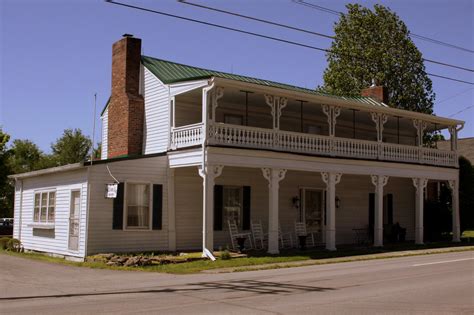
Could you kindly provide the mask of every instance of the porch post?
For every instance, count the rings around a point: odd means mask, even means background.
[[[448,182],[451,189],[452,197],[452,231],[453,235],[452,240],[454,242],[460,242],[460,226],[459,203],[459,180],[451,180]]]
[[[415,244],[423,244],[424,226],[423,227],[424,221],[423,223],[424,217],[424,190],[426,187],[428,179],[423,178],[413,178],[413,183],[416,189],[415,222]]]
[[[375,187],[375,206],[376,206],[374,214],[374,246],[380,247],[383,246],[383,187],[387,184],[388,180],[388,176],[378,175],[371,175],[372,182]]]
[[[338,173],[331,173],[321,172],[322,178],[327,187],[326,206],[327,211],[326,220],[326,249],[332,251],[336,250],[336,215],[335,211],[336,207],[335,200],[336,196],[335,191],[335,185],[339,183],[341,178],[342,174]]]
[[[168,168],[167,187],[168,185],[168,249],[171,251],[176,251],[176,225],[175,202],[175,168]]]
[[[279,254],[279,182],[284,179],[287,169],[278,169],[262,168],[263,175],[268,182],[269,190],[269,220],[268,253],[271,254]]]
[[[204,249],[207,249],[212,252],[213,250],[214,211],[214,190],[215,180],[222,172],[223,166],[221,165],[209,166],[211,165],[207,165],[203,168],[199,166],[199,174],[203,179],[203,219],[202,242],[203,256],[204,254]]]

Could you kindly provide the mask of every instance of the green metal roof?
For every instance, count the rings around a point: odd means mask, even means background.
[[[146,56],[142,56],[142,61],[143,65],[165,84],[202,79],[207,79],[212,77],[216,77],[233,80],[265,86],[284,89],[290,91],[301,92],[309,94],[334,98],[344,100],[350,100],[372,105],[385,106],[385,105],[368,97],[343,97],[322,93],[309,89],[277,82],[228,73],[195,67]]]

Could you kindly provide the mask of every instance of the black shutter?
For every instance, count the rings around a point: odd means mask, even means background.
[[[155,230],[161,230],[162,228],[162,224],[163,196],[163,192],[162,185],[160,184],[154,184],[153,187],[153,206],[152,225],[152,229]]]
[[[114,197],[113,204],[113,229],[117,229],[119,230],[123,229],[123,221],[124,199],[124,183],[120,183],[118,184],[117,195],[115,199]]]
[[[223,211],[223,186],[221,185],[215,185],[214,188],[214,230],[219,231],[223,230],[222,229]]]
[[[375,194],[373,193],[369,193],[369,227],[372,228],[374,227],[374,221],[375,203]]]
[[[251,212],[251,187],[249,186],[244,186],[243,189],[243,208],[242,229],[244,230],[250,230]]]
[[[391,194],[387,194],[387,213],[388,219],[387,221],[389,225],[392,225],[393,223],[393,195]]]

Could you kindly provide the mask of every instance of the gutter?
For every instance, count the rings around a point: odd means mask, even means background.
[[[40,170],[23,173],[11,175],[8,176],[8,178],[17,180],[18,179],[22,179],[27,178],[44,175],[62,172],[71,171],[81,169],[84,167],[84,162],[80,162],[78,163],[70,164],[62,166],[54,167]]]

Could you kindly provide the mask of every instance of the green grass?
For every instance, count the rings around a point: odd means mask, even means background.
[[[467,230],[463,232],[461,238],[474,238],[474,230]]]
[[[427,254],[430,252],[415,251],[438,248],[454,248],[452,251],[460,251],[455,248],[466,244],[461,243],[455,244],[448,242],[444,243],[434,243],[422,245],[417,245],[410,243],[392,245],[388,245],[382,248],[366,247],[368,248],[340,247],[336,252],[330,252],[323,249],[313,249],[304,251],[298,250],[289,250],[283,251],[278,255],[270,255],[263,252],[253,252],[249,253],[249,257],[237,258],[233,258],[229,260],[218,260],[214,262],[207,260],[201,260],[175,264],[155,265],[136,267],[109,266],[102,262],[73,262],[60,258],[51,257],[38,253],[28,253],[0,252],[4,254],[34,259],[46,262],[59,263],[65,265],[104,269],[138,271],[156,272],[178,274],[184,274],[195,273],[206,270],[227,268],[231,269],[236,268],[240,271],[245,270],[280,268],[293,266],[293,262],[303,262],[309,264],[331,263],[373,259],[380,259],[380,255],[370,256],[376,254],[386,253],[391,257],[401,256],[396,252],[415,250],[414,252],[404,252],[403,256]],[[191,253],[192,256],[200,255],[200,253]],[[474,250],[471,246],[468,250]],[[267,265],[276,263],[279,265]]]

